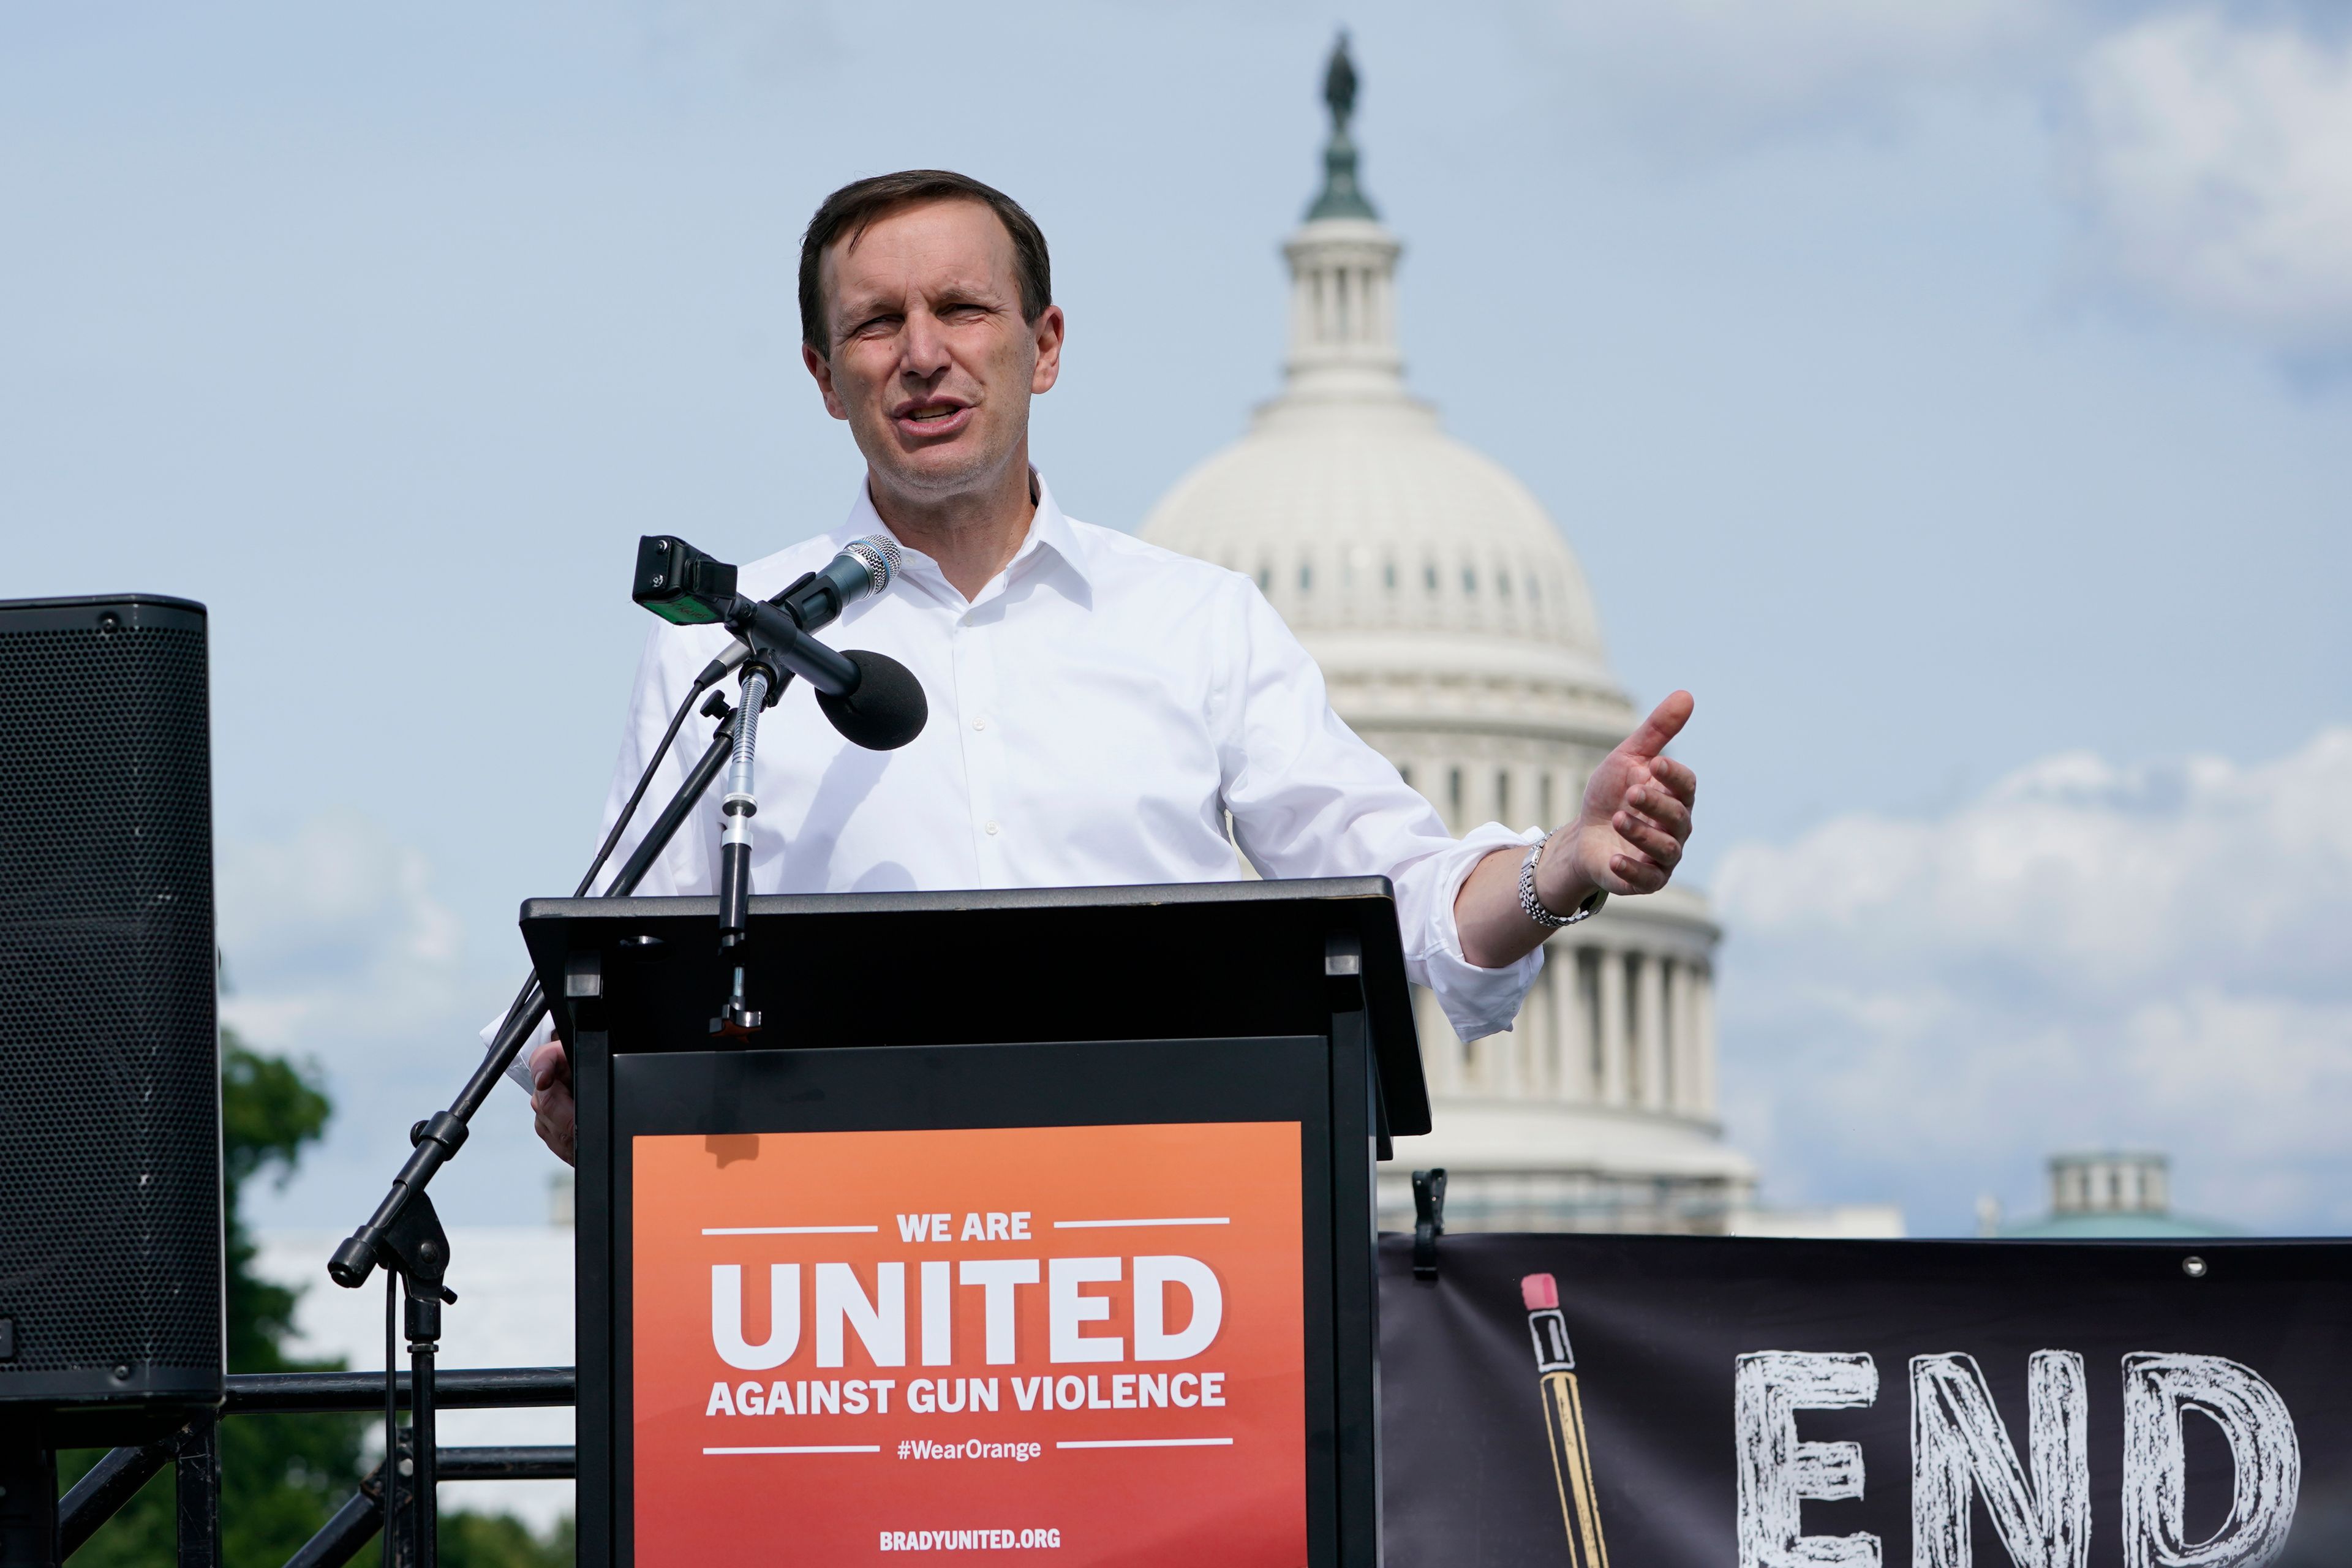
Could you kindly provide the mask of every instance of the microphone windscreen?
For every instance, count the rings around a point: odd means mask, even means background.
[[[919,681],[902,663],[878,653],[864,650],[845,650],[844,656],[861,672],[856,689],[844,697],[817,692],[816,702],[839,733],[852,743],[871,750],[893,750],[908,743],[921,732],[928,720],[928,700]]]

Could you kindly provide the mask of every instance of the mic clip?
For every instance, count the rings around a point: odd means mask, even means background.
[[[729,604],[724,620],[728,629],[751,649],[743,668],[759,664],[771,673],[770,702],[779,694],[787,676],[798,674],[823,694],[840,697],[855,692],[861,678],[856,666],[839,652],[808,636],[790,610],[759,600],[737,596]]]

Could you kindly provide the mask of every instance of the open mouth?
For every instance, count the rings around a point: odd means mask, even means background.
[[[938,401],[916,405],[900,410],[896,415],[897,421],[910,430],[923,434],[942,433],[958,428],[964,423],[970,412],[969,405],[948,401]]]

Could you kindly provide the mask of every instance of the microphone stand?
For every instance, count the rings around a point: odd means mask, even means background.
[[[441,1306],[458,1300],[444,1284],[449,1256],[448,1241],[425,1189],[434,1176],[463,1147],[470,1121],[551,1008],[535,974],[520,991],[492,1044],[449,1107],[411,1127],[412,1152],[369,1221],[335,1248],[328,1271],[338,1286],[356,1289],[380,1266],[397,1278],[404,1300],[404,1324],[412,1367],[412,1422],[405,1457],[394,1424],[396,1372],[387,1357],[385,1510],[388,1562],[399,1535],[413,1542],[414,1558],[402,1568],[436,1568],[438,1543],[431,1500],[436,1493],[435,1373]],[[792,674],[772,675],[765,667],[756,669],[757,695],[747,679],[740,710],[730,710],[723,692],[713,692],[700,710],[718,724],[709,744],[603,895],[611,899],[633,893],[732,754],[741,753],[747,773],[757,711],[778,698]],[[406,1491],[416,1515],[412,1531],[400,1531],[394,1506],[394,1488]],[[399,1460],[410,1459],[410,1474],[400,1475]]]
[[[720,869],[719,921],[722,961],[732,955],[730,991],[709,1026],[710,1034],[739,1042],[761,1026],[761,1013],[748,1007],[744,963],[738,950],[748,938],[748,901],[751,881],[751,822],[758,808],[754,792],[754,763],[759,713],[772,702],[797,670],[821,692],[831,695],[856,690],[861,677],[856,666],[840,653],[807,637],[793,613],[751,598],[738,596],[728,607],[724,623],[751,650],[743,666],[740,712],[734,730],[730,765],[721,808],[724,819]]]
[[[411,1153],[370,1219],[335,1249],[327,1267],[337,1285],[355,1289],[380,1266],[397,1280],[405,1300],[404,1325],[412,1365],[412,1407],[407,1476],[403,1478],[387,1308],[385,1513],[387,1564],[407,1558],[402,1568],[437,1568],[434,1380],[442,1306],[457,1299],[445,1285],[449,1243],[425,1188],[464,1144],[470,1121],[551,1008],[535,973],[519,992],[485,1057],[447,1109],[411,1126]],[[713,692],[700,710],[718,723],[709,744],[602,897],[625,897],[634,891],[721,769],[732,760],[725,812],[720,900],[722,957],[748,938],[750,819],[756,812],[752,773],[759,713],[776,701],[797,673],[827,700],[849,697],[862,686],[864,667],[811,637],[791,596],[817,577],[809,573],[768,602],[732,595],[711,606],[746,649],[740,706],[730,711],[723,693]],[[760,1014],[745,1005],[743,964],[733,964],[731,994],[710,1026],[713,1033],[740,1039],[760,1026]],[[579,890],[585,893],[670,742],[667,736]],[[415,1515],[406,1553],[398,1550],[394,1500],[404,1479]],[[887,749],[910,740],[922,722],[918,687],[914,728],[893,739],[851,739]],[[737,660],[723,658],[709,666],[696,686],[711,685]],[[848,591],[836,582],[823,618],[829,621],[845,606]],[[879,590],[888,575],[860,555],[856,563]],[[844,718],[827,708],[837,728]]]

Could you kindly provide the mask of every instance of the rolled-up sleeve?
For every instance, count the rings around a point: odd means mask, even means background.
[[[1506,968],[1481,969],[1463,955],[1454,902],[1469,872],[1490,852],[1538,843],[1541,829],[1517,831],[1489,822],[1455,839],[1432,805],[1402,780],[1395,766],[1353,732],[1331,708],[1321,670],[1253,584],[1237,575],[1220,613],[1223,659],[1213,697],[1224,794],[1238,847],[1264,875],[1288,878],[1386,875],[1395,888],[1408,977],[1431,989],[1458,1037],[1467,1040],[1509,1029],[1543,963],[1540,947]]]

